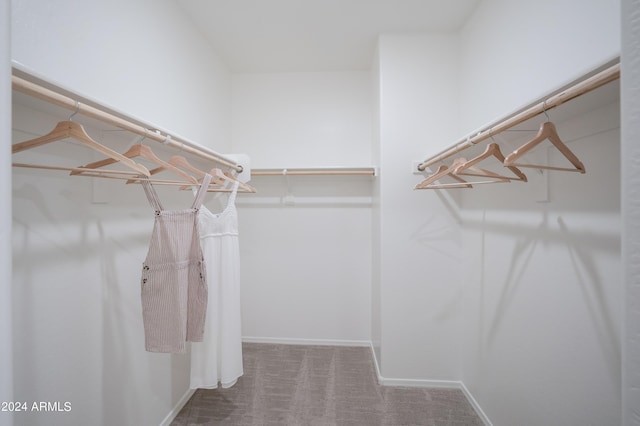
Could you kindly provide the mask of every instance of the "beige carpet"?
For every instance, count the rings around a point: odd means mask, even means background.
[[[379,386],[375,377],[374,367],[370,349],[362,347],[316,346],[245,343],[243,347],[244,365],[244,376],[230,389],[198,390],[181,411],[172,424],[176,426],[199,425],[258,425],[262,426],[303,425],[360,425],[373,426],[377,425],[478,426],[484,425],[461,391],[456,389],[433,389]]]

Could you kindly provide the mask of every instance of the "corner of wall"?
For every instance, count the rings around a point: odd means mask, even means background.
[[[0,377],[0,401],[13,401],[13,364],[12,299],[11,289],[12,279],[11,222],[12,224],[11,151],[8,143],[3,143],[0,158],[0,203],[4,206],[0,211],[0,343]],[[11,2],[7,1],[0,4],[0,67],[0,93],[9,94],[0,96],[0,108],[3,112],[0,116],[0,140],[11,140],[11,64],[10,60],[11,20]],[[0,412],[0,425],[12,425],[12,414],[7,412]]]
[[[478,402],[463,382],[460,382],[460,388],[469,402],[472,406],[475,411],[486,426],[491,426],[493,425],[489,418],[483,410]]]
[[[176,417],[189,400],[195,393],[197,389],[188,389],[165,418],[160,424],[160,426],[170,426]]]
[[[640,153],[637,148],[637,142],[640,138],[640,43],[640,0],[622,0],[622,57],[621,66],[622,84],[621,88],[622,126],[621,164],[622,174],[621,178],[622,222],[622,254],[624,293],[622,348],[622,423],[629,426],[640,425],[640,377],[637,373],[640,367],[640,272],[640,265],[637,260],[640,254],[640,199],[638,191],[640,187]]]
[[[371,329],[372,349],[379,383],[381,379],[381,346],[382,342],[381,329],[382,302],[381,297],[381,268],[382,262],[380,262],[382,244],[381,239],[381,180],[383,176],[381,168],[380,135],[381,94],[380,57],[380,39],[378,38],[372,64],[371,79],[373,99],[373,105],[372,112],[373,116],[372,149],[372,159],[377,169],[377,175],[373,185],[372,198],[372,248],[371,298],[372,302],[371,311]]]

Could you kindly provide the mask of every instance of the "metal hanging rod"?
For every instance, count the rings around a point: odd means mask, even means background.
[[[454,155],[495,135],[562,104],[577,97],[596,89],[612,81],[617,80],[620,76],[620,64],[619,62],[590,77],[577,83],[566,89],[512,116],[506,118],[477,133],[475,136],[463,139],[455,143],[448,148],[420,163],[416,168],[421,172],[431,165],[442,161]]]
[[[81,102],[57,91],[45,87],[14,74],[18,73],[30,76],[28,72],[13,68],[12,85],[13,90],[23,93],[48,102],[86,116],[141,136],[145,136],[145,140],[152,140],[193,155],[227,167],[241,173],[243,169],[239,164],[214,151],[180,137],[164,132],[149,130],[155,128],[136,119],[123,118],[86,103]],[[70,92],[62,89],[59,91]],[[35,80],[38,77],[32,76]],[[55,86],[53,83],[48,85]]]

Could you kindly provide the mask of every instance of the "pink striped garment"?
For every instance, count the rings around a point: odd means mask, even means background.
[[[200,342],[203,338],[207,307],[208,294],[205,264],[200,244],[197,215],[207,190],[211,177],[207,173],[190,209],[171,211],[163,210],[155,189],[148,181],[143,181],[143,187],[149,201],[155,211],[155,220],[147,257],[143,264],[141,282],[142,313],[145,336],[145,349],[150,352],[173,353],[184,353],[187,341]]]

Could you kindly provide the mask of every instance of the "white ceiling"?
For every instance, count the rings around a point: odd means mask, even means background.
[[[370,70],[377,37],[383,33],[442,32],[456,31],[461,28],[480,0],[176,0],[210,41],[213,47],[233,72],[261,72]]]

